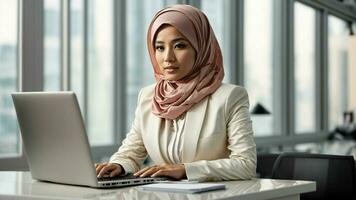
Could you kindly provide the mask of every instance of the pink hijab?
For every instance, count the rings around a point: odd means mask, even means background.
[[[200,10],[188,5],[175,5],[159,11],[154,17],[149,27],[147,37],[147,42],[150,58],[154,68],[155,77],[157,82],[155,88],[155,94],[152,103],[152,112],[159,117],[169,119],[175,119],[184,113],[207,96],[211,94],[217,90],[221,84],[224,76],[223,63],[221,51],[217,40],[206,16]],[[172,25],[183,35],[187,38],[197,53],[195,63],[191,72],[183,78],[177,81],[166,80],[160,71],[159,66],[156,60],[154,44],[155,37],[160,27],[165,24]]]

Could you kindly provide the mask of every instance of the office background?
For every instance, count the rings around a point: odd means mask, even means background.
[[[130,127],[139,90],[143,86],[154,83],[153,72],[146,48],[146,29],[155,12],[168,5],[176,3],[184,3],[193,5],[203,10],[209,19],[222,48],[224,58],[225,76],[224,82],[245,86],[249,94],[251,109],[259,103],[267,109],[270,114],[252,114],[256,142],[259,152],[292,151],[308,151],[309,146],[324,143],[336,127],[343,124],[343,111],[356,112],[356,35],[356,1],[352,0],[198,0],[7,0],[0,0],[0,170],[27,170],[15,113],[10,94],[15,91],[51,91],[72,90],[77,93],[95,160],[104,160],[116,150]]]

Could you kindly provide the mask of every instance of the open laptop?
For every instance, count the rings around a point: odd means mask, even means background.
[[[107,187],[119,187],[123,186],[144,184],[166,180],[166,177],[146,178],[141,178],[130,175],[113,178],[107,178],[99,179],[97,178],[84,123],[76,96],[73,92],[20,92],[18,93],[13,93],[12,96],[15,107],[23,141],[24,147],[32,177],[38,180],[67,184],[87,186],[100,188]]]

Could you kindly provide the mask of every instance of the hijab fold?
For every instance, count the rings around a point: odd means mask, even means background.
[[[175,5],[159,11],[154,17],[149,27],[147,35],[147,44],[150,57],[154,70],[156,80],[155,93],[152,102],[152,112],[159,117],[169,119],[175,119],[184,113],[207,96],[216,91],[221,84],[224,76],[223,63],[221,51],[217,40],[206,16],[200,10],[188,5]],[[176,28],[191,44],[197,53],[195,62],[191,72],[180,80],[175,81],[167,80],[161,72],[155,57],[154,41],[158,31],[162,25],[170,25]]]

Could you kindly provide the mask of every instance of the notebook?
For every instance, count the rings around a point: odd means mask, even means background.
[[[158,183],[147,185],[137,187],[143,190],[154,191],[170,192],[189,193],[198,193],[215,190],[225,189],[225,185],[224,184],[216,183],[171,183],[167,182],[169,183]]]
[[[85,128],[76,96],[73,92],[21,92],[19,93],[13,93],[12,96],[20,128],[25,152],[32,177],[37,180],[68,184],[95,187],[99,188],[106,187],[119,187],[131,185],[145,184],[168,179],[164,177],[152,178],[140,178],[130,175],[122,177],[117,177],[113,179],[97,179],[93,159],[92,161],[91,152]]]

